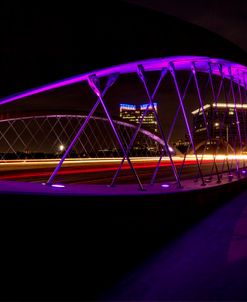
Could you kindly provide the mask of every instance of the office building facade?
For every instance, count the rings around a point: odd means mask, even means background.
[[[148,105],[148,110],[146,116],[145,116],[141,127],[153,133],[157,133],[158,131],[157,122],[151,106],[148,104],[142,104],[138,106],[137,105],[129,104],[120,104],[120,118],[121,118],[135,124],[139,124],[142,117]],[[154,108],[158,114],[157,103],[154,103]]]
[[[246,139],[247,127],[247,105],[245,104],[221,103],[214,103],[210,104],[207,104],[203,107],[197,109],[192,112],[193,118],[193,136],[194,142],[196,146],[201,145],[207,140],[208,144],[212,144],[218,141],[230,145],[232,149],[240,150],[246,147],[247,137]],[[207,126],[206,127],[203,115],[204,110]],[[208,141],[208,140],[208,136],[212,141]],[[239,134],[240,131],[241,137]]]

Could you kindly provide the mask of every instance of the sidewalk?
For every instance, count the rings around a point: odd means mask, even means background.
[[[228,203],[214,212],[192,228],[179,238],[171,243],[168,247],[164,247],[145,263],[144,263],[137,269],[131,272],[109,293],[103,296],[103,300],[150,301],[219,301],[225,300],[230,301],[247,301],[247,190],[245,192],[234,198]]]

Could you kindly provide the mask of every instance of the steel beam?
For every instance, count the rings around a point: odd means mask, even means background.
[[[203,176],[198,159],[198,158],[195,147],[192,134],[187,116],[184,105],[180,90],[177,80],[176,75],[175,66],[173,62],[170,62],[170,72],[173,78],[175,86],[179,100],[181,107],[185,123],[188,134],[190,138],[190,140],[194,155],[195,155],[197,164],[198,170],[202,183],[203,187],[205,184],[204,178]]]

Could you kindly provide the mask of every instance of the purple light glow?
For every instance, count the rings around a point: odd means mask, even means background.
[[[137,66],[142,64],[146,71],[150,71],[161,70],[165,68],[169,68],[171,61],[177,70],[191,70],[191,65],[194,61],[197,71],[202,72],[208,73],[208,65],[210,62],[212,69],[212,73],[216,75],[220,76],[219,65],[220,63],[222,66],[222,70],[224,77],[229,79],[230,77],[228,70],[229,66],[231,66],[231,73],[233,77],[233,81],[240,82],[240,85],[244,87],[245,81],[244,77],[247,72],[247,67],[233,62],[220,59],[206,57],[190,56],[180,56],[176,57],[159,58],[134,62],[129,63],[111,67],[96,71],[79,75],[49,84],[36,88],[31,89],[17,94],[6,97],[0,100],[0,106],[7,103],[44,92],[85,81],[87,81],[90,75],[94,74],[98,77],[102,77],[111,75],[115,73],[121,74],[132,73],[137,72]]]
[[[57,188],[65,188],[65,186],[61,184],[53,184],[50,186]]]
[[[164,188],[169,188],[171,186],[168,184],[162,184],[161,187]]]
[[[246,170],[242,170],[242,174],[246,174],[247,172]]]

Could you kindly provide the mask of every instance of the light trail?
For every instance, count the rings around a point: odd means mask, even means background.
[[[8,162],[0,162],[0,180],[19,180],[28,179],[31,181],[41,178],[47,178],[51,175],[52,169],[60,159],[42,159],[40,160],[12,160]],[[63,176],[84,175],[95,175],[109,172],[113,172],[117,170],[118,164],[122,158],[99,158],[97,159],[67,159],[64,164],[64,168],[59,171],[58,176],[63,177]],[[156,156],[151,158],[131,158],[136,170],[155,169],[158,159]],[[247,160],[247,155],[228,155],[220,154],[216,156],[216,161],[220,163],[227,159],[230,160]],[[198,158],[199,160],[203,159],[202,164],[205,165],[213,163],[214,157],[211,153],[203,156],[199,154]],[[188,167],[190,166],[194,168],[196,164],[196,159],[194,155],[188,155],[184,164]],[[171,165],[168,157],[164,157],[161,162],[160,167],[171,167]],[[175,166],[181,166],[183,161],[182,157],[175,156],[173,158]],[[125,162],[122,168],[125,172],[129,170],[129,165]],[[88,181],[93,183],[93,180]]]
[[[28,165],[44,165],[42,164],[52,165],[56,164],[61,160],[59,159],[28,159],[24,160],[6,160],[0,161],[0,166],[21,164]],[[92,163],[96,164],[103,163],[118,163],[123,159],[119,157],[120,158],[105,158],[81,159],[69,158],[64,161],[64,165],[70,165],[88,163]],[[219,154],[215,156],[215,160],[222,160],[226,159],[233,160],[247,160],[247,154],[236,155],[232,154],[227,155]],[[149,162],[156,161],[160,158],[156,157],[148,157],[150,158],[142,157],[134,158],[136,157],[130,157],[132,162]],[[198,159],[209,160],[214,160],[214,154],[207,154],[203,155],[197,154]],[[195,155],[187,155],[186,160],[196,160]],[[174,161],[183,161],[183,157],[175,156],[173,158]],[[169,157],[163,157],[161,162],[169,162]]]
[[[5,161],[0,161],[0,166],[9,165],[23,164],[26,165],[41,165],[45,164],[49,165],[53,165],[58,163],[60,159],[38,159],[36,160],[29,159],[25,160],[12,160],[8,161],[4,160]],[[123,159],[121,158],[103,158],[97,159],[93,158],[95,159],[66,159],[64,162],[64,166],[65,164],[69,165],[71,164],[73,165],[75,164],[92,163],[96,164],[101,163],[118,163]],[[131,158],[132,162],[141,162],[145,161],[149,162],[152,161],[156,161],[159,159],[156,157],[153,157],[149,158]],[[163,161],[167,161],[170,159],[168,158],[164,158]],[[177,158],[178,160],[182,158]]]
[[[116,171],[117,167],[117,165],[113,165],[109,164],[112,162],[108,162],[110,163],[101,167],[95,166],[97,167],[83,167],[67,168],[63,170],[59,171],[58,176],[72,175],[80,174],[99,173],[112,171]],[[19,172],[16,174],[4,175],[0,176],[0,179],[5,180],[11,180],[26,178],[49,177],[51,173],[51,171],[38,171],[40,172],[32,171],[28,172]],[[148,169],[155,168],[156,166],[156,162],[152,161],[148,162],[150,163],[138,163],[134,165],[135,169]],[[196,165],[196,159],[190,159],[186,160],[185,165],[189,166],[193,166]],[[163,167],[170,167],[171,165],[169,159],[166,159],[168,160],[162,162],[160,166]],[[180,157],[179,160],[174,161],[175,166],[179,166],[182,164],[182,160]],[[131,168],[127,164],[122,167],[123,170],[128,170]],[[205,165],[206,164],[210,163],[213,161],[210,159],[204,160]],[[97,163],[99,163],[98,160]]]

